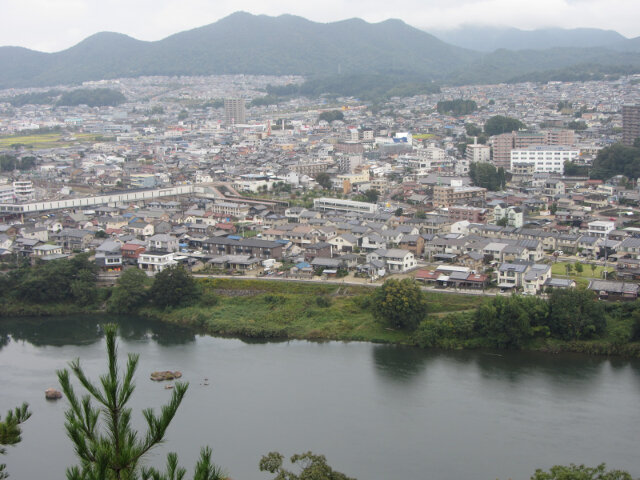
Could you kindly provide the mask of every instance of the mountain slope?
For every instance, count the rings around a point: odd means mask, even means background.
[[[142,42],[126,36],[112,33],[96,34],[70,49],[52,54],[5,51],[8,47],[0,47],[0,87],[39,86],[127,76],[152,75],[194,75],[239,73],[254,74],[288,74],[321,75],[345,73],[408,73],[440,78],[478,56],[476,54],[447,44],[396,19],[376,24],[370,24],[358,19],[323,24],[288,15],[278,17],[256,16],[245,13],[236,13],[213,24],[176,34],[156,42]],[[8,64],[1,59],[6,57],[13,63],[13,68],[7,69]]]
[[[564,48],[571,47],[580,48],[603,47],[623,42],[628,39],[615,31],[590,28],[567,29],[555,28],[539,29],[530,31],[513,28],[473,26],[465,26],[452,30],[431,31],[436,37],[452,45],[484,52],[493,52],[500,49],[517,50],[541,50],[553,48]]]
[[[592,71],[602,72],[609,70],[617,73],[619,68],[625,67],[625,73],[633,73],[640,72],[640,55],[636,53],[618,52],[603,48],[580,49],[576,48],[556,48],[540,51],[534,50],[512,51],[502,49],[486,55],[448,77],[451,82],[457,84],[482,83],[495,83],[517,81],[549,81],[535,75],[542,72],[565,71],[580,68],[583,74],[587,74]]]
[[[543,81],[557,70],[567,71],[579,65],[579,73],[573,77],[588,79],[611,73],[640,73],[640,49],[633,51],[638,45],[637,39],[626,40],[614,32],[601,32],[599,43],[608,35],[618,38],[619,51],[602,48],[557,48],[545,50],[500,50],[487,54],[461,48],[446,43],[399,20],[388,20],[373,25],[357,18],[324,24],[289,15],[273,17],[238,12],[209,25],[176,34],[155,42],[143,42],[122,34],[105,32],[94,35],[66,50],[50,54],[14,47],[0,47],[0,88],[75,84],[90,80],[155,75],[264,74],[270,75],[299,74],[315,79],[322,78],[324,83],[314,84],[314,91],[321,89],[323,85],[350,82],[356,79],[361,86],[382,83],[388,86],[399,85],[398,91],[405,91],[409,83],[433,88],[432,81],[443,83],[489,83],[533,79]]]

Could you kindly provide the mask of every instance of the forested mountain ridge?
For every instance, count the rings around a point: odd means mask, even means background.
[[[580,65],[587,79],[594,68],[599,75],[640,72],[640,53],[602,48],[556,48],[551,50],[519,51],[501,50],[488,54],[465,49],[448,44],[399,20],[388,20],[378,23],[368,23],[358,18],[329,23],[319,23],[290,15],[274,17],[237,12],[212,24],[175,34],[159,41],[143,42],[123,34],[103,32],[91,36],[71,48],[56,53],[44,53],[17,47],[0,47],[0,88],[48,86],[80,83],[91,80],[152,75],[258,74],[271,75],[296,74],[314,78],[328,78],[353,75],[388,76],[426,82],[451,83],[491,83],[511,81],[543,72],[551,72]]]

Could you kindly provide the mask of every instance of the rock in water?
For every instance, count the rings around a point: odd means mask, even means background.
[[[157,371],[151,373],[150,379],[154,381],[159,381],[172,380],[177,379],[182,377],[182,373],[178,371]]]
[[[52,388],[49,388],[45,390],[45,398],[49,400],[56,400],[62,398],[62,393],[59,391]]]

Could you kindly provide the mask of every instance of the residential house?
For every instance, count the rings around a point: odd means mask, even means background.
[[[122,245],[121,250],[123,261],[123,263],[132,264],[137,264],[139,256],[146,251],[146,245],[144,242],[137,240],[132,240]]]
[[[546,282],[551,278],[551,266],[544,264],[532,264],[525,274],[523,281],[523,293],[533,295],[541,291]]]
[[[152,251],[156,251],[175,252],[179,251],[179,243],[177,238],[171,235],[163,234],[155,234],[147,239],[147,250]]]
[[[101,269],[105,271],[111,270],[118,271],[122,269],[123,259],[121,248],[122,246],[121,242],[108,239],[96,248],[95,259],[96,265]]]
[[[639,285],[635,283],[598,280],[591,280],[588,286],[589,290],[595,291],[600,299],[615,300],[636,300],[638,296]]]
[[[56,245],[45,244],[43,245],[38,245],[33,247],[32,253],[34,257],[41,257],[54,254],[61,255],[62,253],[62,246]]]
[[[65,228],[59,232],[51,234],[51,238],[67,252],[76,251],[82,251],[87,248],[94,237],[93,232],[87,230],[83,230],[70,228]]]
[[[398,249],[379,249],[373,252],[372,252],[367,255],[367,262],[371,263],[373,261],[383,262],[386,270],[390,273],[404,273],[416,267],[417,265],[414,254],[408,250]]]
[[[169,267],[178,263],[174,258],[175,252],[165,252],[149,251],[141,253],[138,259],[138,267],[149,275],[153,275],[156,273],[160,272]]]
[[[344,234],[338,235],[330,239],[327,243],[333,246],[335,252],[352,252],[358,245],[359,241],[357,237],[353,235],[344,233]]]
[[[425,242],[423,236],[417,235],[404,235],[398,244],[399,249],[407,250],[413,253],[416,258],[423,256]]]

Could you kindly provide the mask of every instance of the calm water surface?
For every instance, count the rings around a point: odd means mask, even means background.
[[[167,451],[177,451],[182,464],[191,470],[201,445],[211,445],[215,460],[237,480],[267,479],[258,470],[259,456],[275,449],[288,456],[309,450],[326,455],[331,466],[360,480],[405,479],[463,480],[528,479],[537,467],[547,468],[556,463],[601,463],[630,471],[634,477],[640,476],[640,361],[568,355],[550,355],[510,352],[437,352],[362,343],[314,343],[306,342],[256,343],[194,335],[188,331],[130,319],[121,321],[120,355],[135,351],[141,355],[132,405],[138,428],[142,426],[140,408],[165,404],[172,392],[147,378],[151,370],[181,370],[191,387],[168,434],[166,445],[155,450],[149,463],[162,464]],[[79,357],[88,374],[95,376],[105,371],[105,348],[95,319],[0,321],[0,413],[27,400],[34,414],[24,427],[23,442],[4,456],[12,479],[64,478],[64,468],[76,462],[63,429],[66,401],[46,402],[42,391],[57,384],[55,369],[64,368],[69,360]]]

